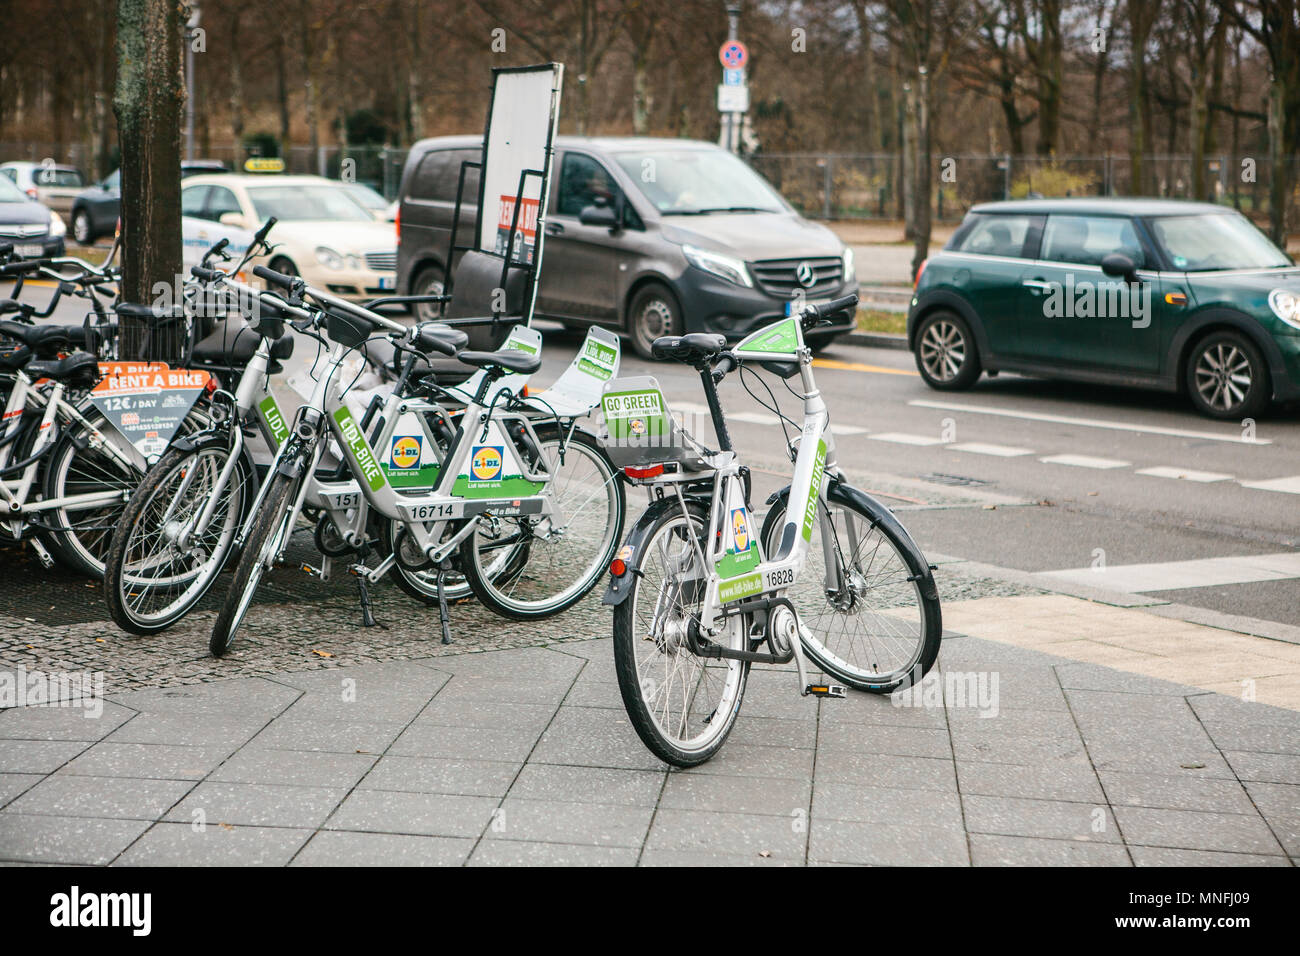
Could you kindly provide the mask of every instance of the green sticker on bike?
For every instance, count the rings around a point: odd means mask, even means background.
[[[802,529],[802,534],[805,541],[810,541],[816,514],[816,509],[824,473],[824,468],[826,457],[826,445],[824,440],[819,440],[811,479],[809,496],[805,506]]]
[[[344,440],[354,457],[371,491],[377,491],[384,486],[386,479],[365,438],[352,416],[348,408],[344,406],[339,408],[333,415],[339,427]]]
[[[761,575],[756,573],[720,583],[719,588],[719,602],[725,604],[751,596],[762,591],[762,582]]]
[[[289,435],[289,430],[273,395],[267,395],[259,404],[259,411],[270,432],[276,449],[283,444]]]

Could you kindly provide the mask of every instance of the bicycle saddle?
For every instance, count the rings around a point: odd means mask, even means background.
[[[157,322],[168,321],[182,318],[184,314],[182,306],[154,306],[132,303],[119,303],[115,309],[118,315],[142,319],[151,319]]]
[[[425,355],[435,351],[446,355],[455,355],[468,345],[469,337],[465,332],[438,324],[427,324],[419,327],[417,336],[412,345]]]
[[[45,325],[33,326],[11,321],[0,321],[0,333],[24,344],[36,351],[42,351],[68,347],[71,342],[70,329],[59,325]],[[81,330],[77,329],[78,335],[81,338]]]
[[[0,372],[12,372],[23,368],[33,357],[33,352],[29,347],[21,345],[15,348],[0,348]]]
[[[65,383],[77,388],[90,389],[100,380],[100,375],[96,358],[88,353],[82,352],[75,352],[61,359],[28,361],[24,370],[33,380],[48,379]]]
[[[681,336],[661,336],[652,343],[652,354],[655,358],[672,360],[689,363],[704,359],[710,358],[726,348],[726,338],[720,334],[706,333],[689,333]]]
[[[10,298],[0,299],[0,315],[16,312],[20,312],[22,309],[20,302]]]
[[[462,351],[456,356],[459,361],[479,368],[493,368],[523,374],[530,374],[540,368],[541,360],[539,356],[529,354],[517,349],[504,349],[490,352],[476,351]]]

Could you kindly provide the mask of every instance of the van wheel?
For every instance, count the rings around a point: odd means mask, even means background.
[[[930,387],[940,390],[963,390],[974,384],[981,372],[981,364],[973,334],[965,320],[952,311],[939,310],[925,316],[916,332],[914,349],[916,365],[922,377]]]
[[[418,272],[411,284],[411,295],[443,295],[445,287],[442,266],[427,266]],[[417,322],[431,321],[442,317],[446,305],[441,303],[416,303],[412,307]]]
[[[680,308],[675,297],[668,288],[657,283],[652,283],[641,288],[633,298],[628,310],[626,326],[634,350],[641,358],[652,359],[651,346],[657,337],[680,334],[683,327]]]
[[[88,212],[83,208],[75,211],[73,215],[73,238],[80,245],[89,245],[93,243],[95,238],[90,218]]]
[[[1258,348],[1242,334],[1230,330],[1209,335],[1194,347],[1186,365],[1186,387],[1193,404],[1202,414],[1218,419],[1227,420],[1254,417],[1265,410],[1269,402],[1271,389],[1267,366]]]

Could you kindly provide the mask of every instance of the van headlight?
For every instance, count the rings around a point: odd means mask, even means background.
[[[1268,302],[1270,308],[1276,316],[1289,325],[1300,329],[1300,294],[1284,289],[1274,289],[1269,293]]]
[[[746,265],[742,260],[737,259],[684,244],[682,248],[689,263],[702,270],[731,282],[751,288],[753,283]]]
[[[855,280],[855,264],[854,253],[851,247],[846,246],[842,254],[843,268],[843,281],[847,283]]]
[[[55,238],[62,237],[66,234],[66,225],[61,217],[55,211],[50,211],[49,232],[50,236]]]

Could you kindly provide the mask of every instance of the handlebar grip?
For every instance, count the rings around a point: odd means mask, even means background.
[[[291,290],[298,279],[294,276],[290,276],[270,269],[270,268],[260,265],[256,265],[253,269],[253,274],[275,285],[277,285],[287,290]]]
[[[254,240],[254,244],[264,241],[271,229],[277,222],[277,218],[273,216],[268,218],[259,230],[255,233]]]
[[[817,306],[809,307],[806,311],[811,313],[817,318],[823,318],[856,307],[860,297],[856,294],[851,294]]]
[[[191,274],[199,279],[210,282],[225,277],[225,273],[218,270],[196,265],[191,268]]]
[[[0,257],[6,257],[12,253],[14,247],[12,243],[5,242],[0,244]]]
[[[33,259],[14,262],[0,267],[0,275],[18,275],[38,271],[50,264],[50,260],[46,259]]]
[[[712,374],[715,384],[720,382],[726,375],[737,368],[738,363],[734,353],[730,351],[720,353],[719,359],[714,368]]]

